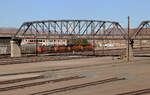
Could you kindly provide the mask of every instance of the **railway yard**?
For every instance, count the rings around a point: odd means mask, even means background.
[[[85,1],[79,0],[31,0],[30,2],[27,0],[1,0],[0,5],[1,12],[0,21],[0,95],[150,95],[150,23],[149,4],[148,0],[123,0],[125,1],[117,0],[89,0]]]
[[[16,64],[12,64],[16,62],[17,58],[13,61],[9,63],[10,58],[1,57],[1,62],[7,60],[8,64],[1,64],[0,69],[0,95],[92,95],[90,94],[99,95],[147,95],[150,93],[149,74],[150,73],[149,69],[149,65],[150,57],[134,57],[134,60],[128,62],[125,60],[121,60],[116,57],[112,58],[113,57],[87,56],[81,56],[77,55],[71,56],[60,56],[56,55],[54,56],[48,56],[28,57],[30,58],[24,57],[18,58],[19,62]],[[39,61],[32,61],[35,60],[39,59]],[[28,59],[28,61],[24,61]]]
[[[150,72],[149,68],[150,56],[150,46],[149,35],[146,35],[147,29],[144,28],[150,21],[143,21],[133,34],[130,32],[131,30],[126,31],[118,22],[107,21],[91,20],[45,20],[47,21],[42,21],[24,22],[13,36],[8,35],[5,37],[1,36],[1,40],[0,71],[0,95],[92,95],[90,94],[97,95],[146,95],[150,94],[149,74]],[[66,29],[61,28],[63,24]],[[53,31],[49,30],[52,29]]]

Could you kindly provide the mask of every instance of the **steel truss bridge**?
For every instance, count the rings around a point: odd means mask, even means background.
[[[97,40],[137,40],[150,40],[150,21],[145,21],[141,22],[141,23],[129,37],[128,36],[127,32],[118,22],[112,21],[91,20],[43,20],[45,21],[40,21],[24,22],[18,30],[14,36],[13,39],[22,38],[43,38],[48,39],[46,38],[53,39],[75,39],[80,38],[80,39]]]
[[[141,22],[141,23],[136,29],[134,34],[130,36],[130,39],[135,40],[150,40],[150,21],[145,21]]]
[[[127,47],[128,53],[127,52],[128,57],[127,57],[128,59],[130,55],[134,55],[131,53],[133,53],[132,51],[134,43],[134,40],[150,40],[150,21],[143,21],[131,34],[131,30],[130,30],[128,35],[127,30],[122,27],[118,22],[110,21],[92,20],[47,20],[43,21],[40,21],[24,22],[13,37],[12,40],[17,41],[22,41],[17,39],[21,39],[27,38],[40,39],[65,39],[69,40],[78,39],[83,39],[92,40],[94,48],[95,48],[95,44],[95,40],[102,40],[103,43],[103,40],[123,40],[127,41],[128,49]],[[95,49],[93,51],[93,54],[95,54]],[[37,51],[36,49],[36,53],[37,55]],[[37,43],[37,40],[36,41]],[[126,42],[125,43],[126,45]],[[37,44],[36,45],[37,47]]]
[[[126,32],[118,22],[110,21],[92,20],[47,20],[43,21],[38,21],[28,22],[24,22],[14,36],[14,39],[17,38],[33,37],[34,38],[42,38],[59,39],[74,39],[81,38],[91,40],[124,40],[129,38],[127,38],[127,34]]]

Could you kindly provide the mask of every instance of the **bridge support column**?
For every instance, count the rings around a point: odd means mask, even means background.
[[[129,45],[127,44],[126,52],[127,60],[128,61],[134,60],[133,59],[133,47],[130,43]]]
[[[10,40],[11,48],[11,57],[21,57],[21,51],[17,41],[12,40],[11,42]]]

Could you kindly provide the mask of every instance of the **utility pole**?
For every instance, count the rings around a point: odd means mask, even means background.
[[[130,50],[129,52],[130,44],[129,46],[130,42],[130,37],[129,39],[130,35],[129,33],[130,29],[130,17],[128,15],[128,49],[127,54],[128,52],[127,57],[128,63],[130,60]]]
[[[36,37],[35,38],[36,42],[35,40],[36,44],[35,49],[36,49],[35,54],[36,52],[36,56],[38,56],[38,45],[37,36],[37,32],[39,31],[36,31],[36,36],[35,34]],[[37,23],[36,25],[36,30],[37,28]]]

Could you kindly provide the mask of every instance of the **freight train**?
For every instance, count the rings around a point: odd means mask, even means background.
[[[27,39],[22,39],[21,46],[23,47],[23,51],[26,52],[27,52],[27,51],[31,53],[34,52],[35,52],[35,50],[39,52],[39,53],[52,52],[63,52],[78,51],[89,51],[93,50],[93,46],[86,40],[82,39],[78,39],[70,41],[69,41],[66,39],[36,39],[38,40],[29,38]]]
[[[41,53],[44,52],[63,52],[76,51],[92,51],[93,50],[93,46],[91,45],[81,45],[83,46],[79,45],[69,45],[67,46],[56,46],[48,47],[42,46],[38,46],[37,50],[39,50],[37,51]]]

